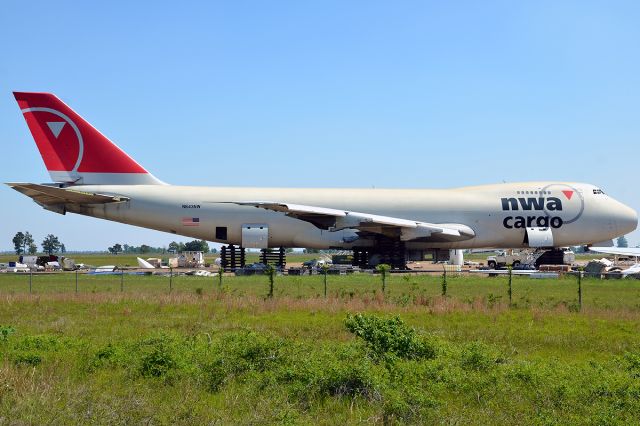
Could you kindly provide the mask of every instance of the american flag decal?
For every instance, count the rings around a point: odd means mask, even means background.
[[[199,226],[200,222],[200,219],[196,217],[183,217],[182,220],[182,225],[185,226]]]

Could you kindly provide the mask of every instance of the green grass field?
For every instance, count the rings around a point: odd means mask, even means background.
[[[577,282],[574,276],[552,281],[513,277],[513,299],[509,305],[507,277],[447,276],[447,296],[443,298],[441,276],[392,274],[382,294],[380,275],[327,276],[328,298],[324,297],[324,276],[275,276],[274,298],[268,298],[268,279],[264,276],[240,277],[224,276],[221,288],[217,277],[173,276],[170,290],[168,277],[127,275],[121,276],[90,276],[78,273],[78,294],[73,273],[33,275],[29,294],[29,274],[0,274],[0,350],[3,356],[0,371],[0,422],[10,424],[141,424],[361,424],[634,424],[640,417],[640,280],[582,280],[582,310],[578,304]]]
[[[265,297],[268,293],[268,278],[262,275],[241,277],[225,274],[221,290],[218,276],[202,277],[174,275],[169,279],[169,270],[163,275],[90,275],[82,273],[52,273],[22,274],[0,274],[0,294],[14,295],[23,293],[42,294],[76,294],[76,276],[78,294],[118,293],[122,292],[133,295],[146,295],[161,294],[212,295],[221,292],[236,297]],[[552,309],[562,306],[576,311],[578,302],[578,288],[576,277],[568,275],[559,279],[531,279],[525,276],[513,276],[511,307],[516,308],[543,308]],[[640,281],[631,279],[623,280],[605,280],[582,278],[582,301],[585,308],[594,309],[619,309],[640,310]],[[489,278],[465,275],[458,276],[449,274],[447,278],[447,298],[463,304],[471,304],[482,301],[492,305],[508,305],[508,278],[504,276]],[[427,304],[442,293],[442,276],[437,274],[390,274],[386,281],[386,300],[401,306]],[[344,276],[327,275],[327,292],[330,297],[341,299],[374,300],[381,297],[381,276],[362,273]],[[279,297],[298,299],[318,298],[324,295],[324,275],[294,276],[276,276],[274,294]]]

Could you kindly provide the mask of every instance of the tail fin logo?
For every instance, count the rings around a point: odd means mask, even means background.
[[[66,122],[46,122],[47,125],[53,134],[56,139],[58,138],[60,133]]]
[[[40,107],[31,107],[20,110],[24,115],[28,123],[31,119],[35,121],[35,127],[41,128],[43,132],[45,131],[42,125],[46,123],[48,129],[54,137],[57,143],[62,143],[66,145],[66,149],[62,150],[56,150],[56,155],[45,157],[45,162],[51,161],[51,164],[46,164],[49,170],[67,171],[72,176],[76,176],[84,154],[84,143],[81,132],[76,124],[65,114],[52,108]],[[68,128],[65,124],[69,124]],[[64,130],[67,128],[71,130]]]
[[[76,185],[106,184],[121,185],[154,185],[163,184],[88,122],[53,94],[36,92],[14,92],[14,96],[18,104],[48,171],[53,181]]]

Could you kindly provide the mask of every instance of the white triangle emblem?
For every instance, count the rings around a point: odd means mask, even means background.
[[[47,124],[49,128],[53,134],[56,139],[57,139],[63,128],[66,123],[66,122],[62,121],[64,122],[47,122]]]

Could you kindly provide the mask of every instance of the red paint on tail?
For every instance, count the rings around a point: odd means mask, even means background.
[[[152,184],[161,183],[117,146],[53,94],[45,93],[13,92],[48,170],[55,181],[60,181],[90,184],[114,183],[131,184]]]

